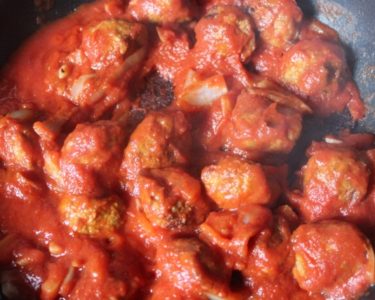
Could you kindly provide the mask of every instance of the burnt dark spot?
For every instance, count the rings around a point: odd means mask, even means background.
[[[154,71],[147,76],[145,80],[145,87],[140,97],[140,106],[145,109],[149,111],[155,111],[160,110],[169,106],[173,100],[174,96],[173,86],[171,82],[165,79],[158,73]]]
[[[142,122],[146,115],[146,110],[137,108],[138,109],[132,109],[129,113],[128,122],[128,126],[133,130],[138,124]]]
[[[231,290],[235,291],[239,291],[243,290],[245,286],[243,274],[239,271],[237,270],[233,270],[231,275],[230,284]]]
[[[333,82],[333,81],[339,77],[339,72],[337,68],[329,62],[326,62],[324,66],[327,71],[327,83],[329,84]]]

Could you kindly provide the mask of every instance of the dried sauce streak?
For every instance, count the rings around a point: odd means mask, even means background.
[[[197,5],[194,1],[102,0],[85,5],[69,16],[43,28],[27,41],[8,63],[0,76],[0,285],[1,297],[12,299],[292,299],[359,298],[374,281],[374,254],[370,241],[374,242],[375,184],[375,152],[372,135],[351,135],[327,136],[323,142],[313,142],[307,153],[308,163],[296,174],[293,188],[289,188],[287,158],[301,135],[305,114],[324,116],[348,109],[355,120],[360,119],[365,111],[355,84],[351,78],[337,33],[316,21],[306,21],[294,0],[206,0]]]

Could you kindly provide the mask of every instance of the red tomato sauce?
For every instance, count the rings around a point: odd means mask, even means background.
[[[374,255],[371,243],[375,226],[374,161],[373,136],[344,134],[338,137],[328,136],[324,142],[314,142],[307,152],[308,159],[292,189],[288,182],[287,157],[302,134],[302,120],[306,114],[325,116],[348,109],[354,121],[362,118],[366,112],[351,76],[337,32],[317,21],[306,21],[294,0],[222,0],[203,1],[103,0],[81,6],[76,12],[40,29],[14,54],[0,74],[0,295],[10,299],[290,299],[359,298],[374,281]]]

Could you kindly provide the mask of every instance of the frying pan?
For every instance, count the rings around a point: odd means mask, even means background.
[[[368,108],[367,116],[358,123],[352,123],[347,112],[332,116],[326,119],[307,118],[305,122],[305,131],[295,151],[297,153],[302,153],[312,139],[318,139],[329,132],[336,132],[344,127],[348,127],[355,131],[375,132],[375,36],[373,32],[375,25],[375,0],[296,0],[306,15],[315,17],[338,31],[346,49],[347,57],[355,79],[361,92],[362,97]],[[22,42],[26,38],[38,28],[40,21],[48,22],[63,16],[71,12],[78,6],[91,0],[55,0],[51,9],[44,11],[35,7],[33,0],[0,0],[0,68],[4,65],[11,54]],[[375,299],[375,286],[361,299],[366,300]],[[291,161],[292,165],[298,165],[297,161]],[[293,155],[290,157],[299,157]]]

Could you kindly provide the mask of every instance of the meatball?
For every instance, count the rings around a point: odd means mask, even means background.
[[[165,169],[154,169],[147,171],[145,175],[141,175],[138,180],[140,192],[140,204],[143,211],[151,223],[155,226],[165,228],[174,232],[187,231],[193,230],[195,226],[203,222],[209,210],[208,206],[201,194],[201,189],[200,182],[180,169],[170,168]]]
[[[271,193],[266,176],[261,166],[257,164],[252,164],[233,158],[227,158],[222,160],[216,165],[212,165],[204,168],[202,172],[201,177],[209,197],[215,201],[219,207],[226,209],[238,209],[248,204],[268,204],[271,199]]]
[[[52,174],[52,177],[58,177],[58,185],[66,192],[78,195],[84,194],[94,196],[101,196],[116,185],[118,168],[121,162],[125,135],[123,130],[117,123],[110,121],[101,121],[91,124],[79,124],[72,133],[69,134],[64,143],[61,152],[58,175]]]
[[[249,16],[241,11],[239,8],[232,6],[215,6],[199,21],[195,28],[197,42],[195,46],[195,51],[202,52],[215,61],[225,59],[231,56],[238,56],[243,63],[247,62],[255,48],[255,37],[251,20]]]
[[[307,98],[311,106],[316,113],[324,115],[342,111],[348,103],[354,99],[355,95],[354,90],[347,93],[346,89],[356,89],[352,85],[349,74],[348,67],[345,60],[345,54],[342,48],[336,44],[318,39],[300,41],[287,51],[281,60],[280,69],[280,79],[282,83],[295,92]]]
[[[211,212],[204,223],[200,227],[200,238],[208,243],[208,244],[218,248],[225,254],[225,261],[228,267],[240,270],[244,269],[246,266],[246,260],[249,254],[249,244],[259,232],[270,225],[272,218],[272,214],[270,210],[264,207],[257,205],[247,205],[236,211],[232,210],[226,210],[215,212]]]
[[[46,197],[46,186],[39,180],[38,176],[30,172],[9,170],[1,170],[4,171],[0,173],[1,189],[7,186],[3,195],[7,197],[11,197],[15,199],[20,199],[29,204],[33,203],[37,203]]]
[[[88,235],[99,236],[109,234],[115,230],[121,225],[122,213],[122,203],[120,198],[116,196],[110,196],[106,198],[91,198],[84,196],[65,195],[60,201],[59,210],[63,223],[67,226],[74,232]]]
[[[292,267],[289,263],[290,244],[291,232],[296,223],[298,223],[298,219],[295,213],[287,206],[280,206],[275,212],[267,226],[259,233],[253,243],[249,247],[249,253],[247,265],[244,273],[248,278],[260,279],[262,278],[271,281],[277,280],[278,276],[284,272],[288,273]]]
[[[124,61],[127,53],[134,51],[134,47],[139,46],[146,43],[146,34],[142,25],[135,23],[131,23],[124,20],[105,20],[84,29],[82,36],[82,45],[81,49],[90,62],[92,70],[100,70],[114,64],[118,64]],[[141,45],[136,45],[138,43]]]
[[[255,298],[264,299],[315,299],[308,296],[306,292],[300,289],[296,283],[292,275],[293,261],[290,242],[292,231],[298,223],[298,217],[289,206],[280,206],[274,212],[272,218],[264,228],[253,238],[249,244],[248,256],[247,263],[242,271],[245,278],[251,282],[252,291]]]
[[[293,233],[292,240],[293,249],[295,253],[295,262],[293,270],[293,274],[299,285],[303,289],[312,293],[319,293],[328,298],[341,299],[354,299],[360,297],[374,281],[374,254],[370,243],[355,227],[345,222],[333,221],[327,221],[321,223],[302,225]]]
[[[67,98],[76,105],[82,108],[91,107],[94,112],[92,117],[97,118],[109,108],[121,100],[126,99],[126,86],[134,73],[141,66],[142,61],[146,54],[147,36],[147,31],[143,25],[122,20],[113,20],[101,21],[90,25],[83,28],[82,35],[82,39],[80,47],[71,52],[63,58],[59,59],[59,68],[56,73],[57,77],[53,83],[57,90],[57,93]]]
[[[13,168],[22,171],[33,170],[36,168],[41,167],[42,162],[36,133],[31,128],[8,116],[5,116],[0,121],[0,157],[5,167]]]
[[[171,295],[175,295],[176,299],[183,299],[187,298],[198,299],[216,299],[216,297],[228,299],[235,299],[230,291],[229,286],[230,272],[225,267],[219,255],[211,250],[207,245],[197,239],[191,238],[179,239],[168,241],[170,243],[163,245],[159,245],[156,256],[157,270],[160,275],[156,282],[155,294],[153,299],[163,299],[171,297]],[[158,289],[158,282],[163,282],[164,288]],[[165,286],[169,286],[166,290]]]
[[[142,169],[155,168],[161,168],[186,165],[188,161],[188,157],[191,146],[191,142],[190,127],[183,113],[179,111],[159,112],[149,113],[145,119],[141,122],[132,134],[124,153],[124,157],[121,166],[121,172],[123,179],[131,182],[135,180]]]
[[[268,46],[280,48],[285,48],[298,38],[299,31],[299,27],[303,17],[303,14],[294,0],[265,0],[261,1],[257,0],[245,0],[244,4],[250,8],[251,15],[254,19],[260,34],[262,41]]]
[[[304,40],[299,42],[290,49],[283,57],[281,67],[281,78],[284,83],[305,96],[313,96],[322,93],[327,93],[335,94],[340,87],[341,81],[345,80],[347,65],[346,67],[344,52],[338,45],[328,42],[315,39],[316,40]]]
[[[351,207],[358,206],[367,194],[369,175],[369,171],[366,163],[360,160],[352,150],[336,148],[327,148],[315,151],[309,159],[307,164],[303,172],[303,195],[301,201],[297,201],[298,208],[306,220],[311,221],[341,217],[350,214]]]
[[[74,131],[67,136],[62,149],[62,156],[64,161],[84,165],[94,170],[99,171],[104,167],[110,165],[112,167],[118,164],[118,159],[121,154],[125,136],[123,130],[117,123],[109,121],[101,121],[91,124],[81,124],[77,125]]]
[[[148,40],[146,27],[139,23],[116,19],[103,20],[102,17],[87,18],[87,13],[84,9],[79,11],[74,16],[46,26],[45,30],[39,31],[19,52],[11,67],[5,74],[5,79],[17,86],[17,99],[31,103],[41,110],[48,112],[49,116],[70,118],[76,111],[83,112],[90,116],[90,120],[98,120],[106,112],[121,100],[127,99],[128,90],[127,85],[142,64],[147,52],[147,46]]]
[[[158,23],[160,24],[182,22],[187,21],[191,19],[194,13],[195,7],[193,1],[187,0],[161,0],[157,1],[149,0],[131,0],[128,7],[129,12],[136,20],[145,22]]]
[[[300,134],[302,126],[301,123],[301,114],[291,108],[272,102],[264,97],[250,94],[246,92],[242,92],[238,98],[234,108],[228,125],[224,130],[224,139],[225,147],[231,150],[239,149],[244,151],[253,152],[288,153],[293,147]]]

